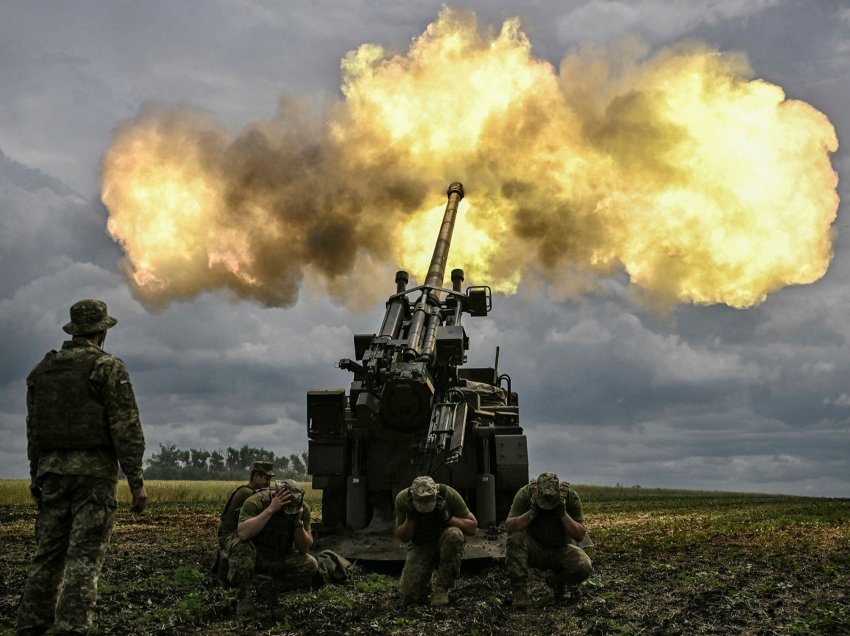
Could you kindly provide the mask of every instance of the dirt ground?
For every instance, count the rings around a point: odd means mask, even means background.
[[[510,608],[508,583],[502,563],[465,568],[446,608],[401,607],[397,594],[398,571],[355,566],[350,583],[283,595],[247,619],[236,619],[234,591],[218,586],[206,572],[220,506],[207,503],[153,503],[141,518],[121,507],[100,584],[94,633],[108,634],[648,634],[850,634],[850,499],[825,499],[704,493],[636,492],[629,489],[607,489],[583,497],[587,521],[596,547],[589,550],[596,572],[565,602],[554,604],[539,572],[529,584],[534,605],[521,613]],[[0,634],[12,633],[15,611],[33,549],[34,507],[27,505],[0,505]]]

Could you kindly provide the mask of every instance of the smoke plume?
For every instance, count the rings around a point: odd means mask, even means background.
[[[152,309],[220,287],[273,306],[292,305],[308,279],[349,304],[369,304],[393,289],[391,269],[408,268],[415,277],[425,273],[450,182],[462,181],[466,189],[448,266],[465,268],[468,280],[511,294],[531,272],[564,289],[587,290],[598,277],[625,271],[644,297],[662,303],[684,302],[749,307],[784,286],[811,283],[825,274],[831,257],[831,226],[838,208],[837,179],[828,155],[838,149],[835,131],[825,116],[803,101],[787,100],[781,88],[753,77],[745,58],[690,44],[650,54],[637,41],[607,49],[587,49],[568,55],[557,68],[531,54],[531,46],[516,20],[505,21],[498,33],[479,26],[473,13],[445,9],[404,54],[390,55],[378,45],[365,44],[342,59],[342,99],[319,113],[285,97],[275,118],[253,124],[236,136],[200,110],[148,106],[117,129],[103,161],[102,198],[109,210],[108,232],[125,248],[125,271],[136,296]]]

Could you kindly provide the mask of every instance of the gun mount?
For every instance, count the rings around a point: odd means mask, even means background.
[[[451,271],[451,288],[442,287],[458,206],[465,193],[461,183],[452,183],[447,192],[448,202],[424,284],[408,289],[409,275],[401,270],[395,275],[396,292],[388,298],[383,322],[376,334],[354,334],[354,359],[341,359],[337,366],[354,374],[348,396],[343,389],[315,389],[308,391],[308,471],[312,476],[314,488],[322,490],[322,521],[317,526],[321,544],[357,560],[404,560],[403,546],[393,535],[393,498],[418,475],[427,475],[458,490],[479,521],[479,534],[468,542],[465,559],[504,556],[504,536],[496,527],[505,518],[517,489],[528,482],[527,440],[519,423],[519,402],[508,375],[498,373],[499,348],[493,368],[462,368],[470,342],[462,323],[463,315],[486,316],[492,308],[492,294],[488,286],[469,286],[462,292],[463,270]]]

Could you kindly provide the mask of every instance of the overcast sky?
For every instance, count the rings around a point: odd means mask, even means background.
[[[401,52],[437,18],[442,2],[273,2],[269,1],[125,2],[39,2],[12,0],[0,4],[0,331],[0,478],[26,476],[25,376],[47,350],[60,347],[70,304],[83,297],[103,298],[120,324],[109,333],[105,348],[126,361],[135,387],[150,453],[166,443],[211,449],[248,444],[288,453],[306,448],[306,391],[313,386],[348,386],[350,375],[333,367],[337,359],[353,356],[352,334],[377,330],[383,303],[358,315],[307,289],[293,308],[267,308],[223,291],[173,303],[160,313],[150,313],[133,297],[118,264],[123,252],[106,233],[107,211],[100,201],[100,162],[115,129],[149,103],[197,106],[234,130],[275,114],[281,94],[297,95],[319,104],[340,98],[340,59],[365,42]],[[466,321],[472,366],[488,366],[501,346],[500,370],[512,376],[530,449],[531,473],[552,469],[570,482],[850,496],[850,237],[843,203],[835,223],[834,258],[827,273],[818,283],[779,290],[753,309],[739,310],[722,306],[678,306],[668,318],[656,318],[635,302],[627,274],[613,275],[592,295],[563,301],[544,284],[527,284],[514,296],[496,295],[491,316]],[[537,56],[557,65],[567,53],[587,44],[607,46],[637,35],[654,49],[688,39],[747,55],[756,76],[783,87],[789,97],[806,101],[829,117],[841,140],[850,123],[850,6],[839,0],[570,1],[510,3],[478,0],[454,6],[475,10],[480,22],[497,28],[504,20],[518,15]],[[844,147],[831,156],[843,201],[849,199],[850,160]]]

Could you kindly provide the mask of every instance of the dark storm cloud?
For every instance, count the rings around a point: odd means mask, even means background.
[[[830,280],[816,287],[785,290],[756,310],[739,312],[683,308],[666,324],[636,313],[623,294],[577,304],[551,304],[545,297],[529,293],[510,299],[497,298],[495,328],[481,331],[472,344],[486,350],[502,343],[500,370],[511,374],[520,397],[522,420],[529,436],[533,471],[551,467],[570,479],[589,482],[673,486],[686,482],[709,489],[846,494],[848,486],[846,452],[848,444],[850,350],[846,343],[847,294],[842,282]]]
[[[118,248],[107,236],[104,229],[106,210],[100,206],[94,206],[58,179],[27,167],[5,156],[0,148],[0,200],[2,207],[0,218],[0,263],[4,273],[0,283],[0,297],[10,296],[21,286],[43,275],[45,270],[60,271],[71,262],[92,262],[103,266],[113,263],[120,255]]]
[[[517,342],[502,345],[501,365],[522,384],[524,403],[534,404],[536,419],[574,424],[631,426],[658,409],[682,407],[707,407],[727,399],[730,393],[740,393],[742,383],[757,381],[759,368],[735,352],[716,344],[692,343],[678,335],[640,316],[626,298],[603,300],[589,298],[581,302],[553,306],[548,312],[528,314],[528,306],[551,304],[544,296],[524,295],[498,302],[496,313],[504,331],[491,338],[494,346],[503,334],[518,334]],[[537,380],[530,383],[521,379],[529,377]]]
[[[93,196],[100,157],[115,124],[133,115],[144,101],[197,106],[234,125],[275,112],[278,96],[286,91],[318,100],[337,91],[340,57],[363,42],[378,42],[401,52],[437,14],[441,3],[245,3],[236,11],[230,3],[8,3],[0,7],[0,166],[0,331],[0,477],[25,475],[24,377],[46,350],[60,346],[69,303],[86,296],[103,297],[120,323],[110,332],[105,348],[126,360],[137,391],[150,452],[162,444],[214,448],[248,444],[290,452],[305,448],[305,391],[312,386],[347,387],[350,377],[332,364],[353,354],[351,334],[375,331],[383,308],[355,316],[306,290],[292,310],[268,310],[220,293],[173,305],[161,314],[148,314],[130,295],[116,265],[120,252],[104,233],[105,213]],[[552,469],[574,482],[841,495],[850,495],[850,282],[850,224],[841,205],[833,264],[824,279],[813,285],[783,290],[747,312],[718,307],[681,307],[665,320],[646,315],[634,304],[621,277],[607,281],[601,293],[578,302],[554,302],[546,288],[524,289],[515,297],[497,297],[491,318],[465,321],[471,340],[470,365],[487,366],[501,345],[500,371],[509,373],[520,396],[521,422],[528,432],[532,472]],[[841,143],[850,123],[845,106],[850,100],[850,13],[841,2],[620,2],[596,0],[592,2],[535,3],[518,12],[516,3],[486,3],[477,9],[482,22],[494,24],[519,12],[536,52],[557,63],[567,49],[586,41],[611,42],[631,33],[642,34],[654,48],[682,37],[699,37],[725,50],[746,51],[757,74],[823,110],[836,126]],[[850,159],[843,147],[834,157],[843,201],[850,200]]]
[[[131,298],[116,268],[102,269],[90,264],[70,264],[63,272],[45,276],[21,287],[13,297],[0,300],[0,321],[7,335],[0,343],[0,355],[14,362],[4,369],[0,381],[5,410],[0,410],[0,435],[6,443],[0,451],[3,476],[18,476],[26,473],[24,424],[25,414],[25,376],[47,349],[58,348],[66,336],[60,328],[68,319],[68,306],[79,297],[91,296],[107,300],[110,313],[120,321],[109,333],[104,349],[126,360],[142,414],[149,452],[155,452],[159,445],[173,443],[185,447],[221,448],[246,444],[286,452],[300,451],[305,446],[306,390],[312,386],[343,386],[350,380],[332,364],[350,352],[352,332],[368,330],[366,326],[327,302],[300,305],[289,311],[267,310],[220,296],[203,297],[190,304],[177,304],[162,314],[149,315]]]
[[[116,267],[121,251],[106,237],[104,212],[99,204],[87,201],[59,180],[4,157],[0,158],[0,224],[4,273],[0,312],[4,336],[0,343],[0,355],[5,362],[0,371],[0,393],[5,408],[0,409],[1,462],[4,476],[25,475],[25,376],[48,349],[58,348],[67,337],[60,328],[68,321],[68,306],[81,297],[103,298],[120,323],[109,332],[105,349],[127,361],[136,390],[151,452],[164,443],[211,448],[247,444],[283,451],[296,451],[305,446],[305,386],[343,384],[332,363],[347,353],[355,324],[344,324],[350,317],[338,308],[322,303],[285,312],[274,312],[221,297],[204,297],[189,305],[177,305],[164,314],[150,315],[132,300]],[[338,327],[323,324],[329,316],[342,322]]]

